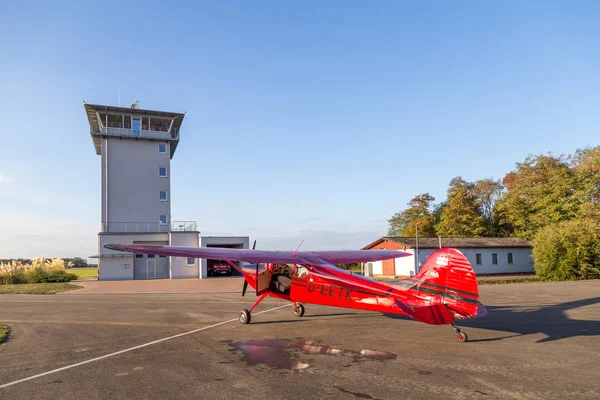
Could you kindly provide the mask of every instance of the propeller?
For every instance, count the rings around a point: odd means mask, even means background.
[[[242,296],[244,296],[246,292],[248,286],[248,282],[245,278],[243,285]],[[253,244],[252,250],[255,250],[256,246],[256,239]]]
[[[242,296],[244,296],[248,286],[248,281],[246,280],[244,280],[243,288],[242,292]]]

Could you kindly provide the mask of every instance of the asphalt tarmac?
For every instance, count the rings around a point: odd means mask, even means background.
[[[459,323],[469,337],[469,343],[458,343],[451,327],[426,325],[398,317],[354,310],[307,305],[305,317],[295,318],[289,305],[279,308],[277,301],[267,300],[256,309],[250,325],[241,325],[237,320],[240,310],[251,306],[256,298],[251,293],[243,298],[237,293],[159,294],[102,294],[34,296],[30,295],[0,295],[0,322],[11,326],[12,336],[0,349],[0,399],[296,399],[303,398],[338,399],[600,399],[600,281],[559,283],[533,283],[481,286],[481,297],[489,312],[488,317]]]

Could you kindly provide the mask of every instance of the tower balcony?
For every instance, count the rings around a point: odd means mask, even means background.
[[[173,221],[170,223],[165,224],[158,222],[109,222],[101,224],[101,233],[158,233],[181,232],[197,232],[197,225],[196,221]]]
[[[172,130],[170,132],[168,127],[143,125],[139,130],[132,129],[130,124],[111,123],[109,126],[100,126],[100,131],[96,134],[109,136],[135,138],[142,138],[164,140],[179,140],[179,132]]]

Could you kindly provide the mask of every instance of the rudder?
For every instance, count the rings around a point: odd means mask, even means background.
[[[443,304],[448,307],[456,319],[463,319],[477,316],[480,308],[478,283],[474,272],[468,260],[459,250],[452,248],[442,248],[433,253],[426,261],[417,275],[408,279],[418,288],[417,290],[426,294],[439,296]],[[485,310],[481,305],[481,311]]]

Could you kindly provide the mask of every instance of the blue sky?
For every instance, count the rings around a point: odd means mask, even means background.
[[[442,202],[450,179],[459,175],[470,181],[486,177],[501,178],[529,154],[574,152],[575,148],[599,144],[600,64],[600,5],[596,2],[410,2],[308,1],[286,2],[241,1],[203,2],[118,2],[9,2],[0,4],[0,139],[0,257],[83,256],[95,254],[100,220],[100,158],[94,151],[82,102],[117,105],[127,106],[136,98],[144,108],[188,113],[182,126],[182,140],[172,163],[172,213],[175,220],[196,220],[203,234],[248,235],[263,248],[294,249],[304,238],[306,249],[360,247],[386,233],[388,218],[416,194],[428,191]]]

